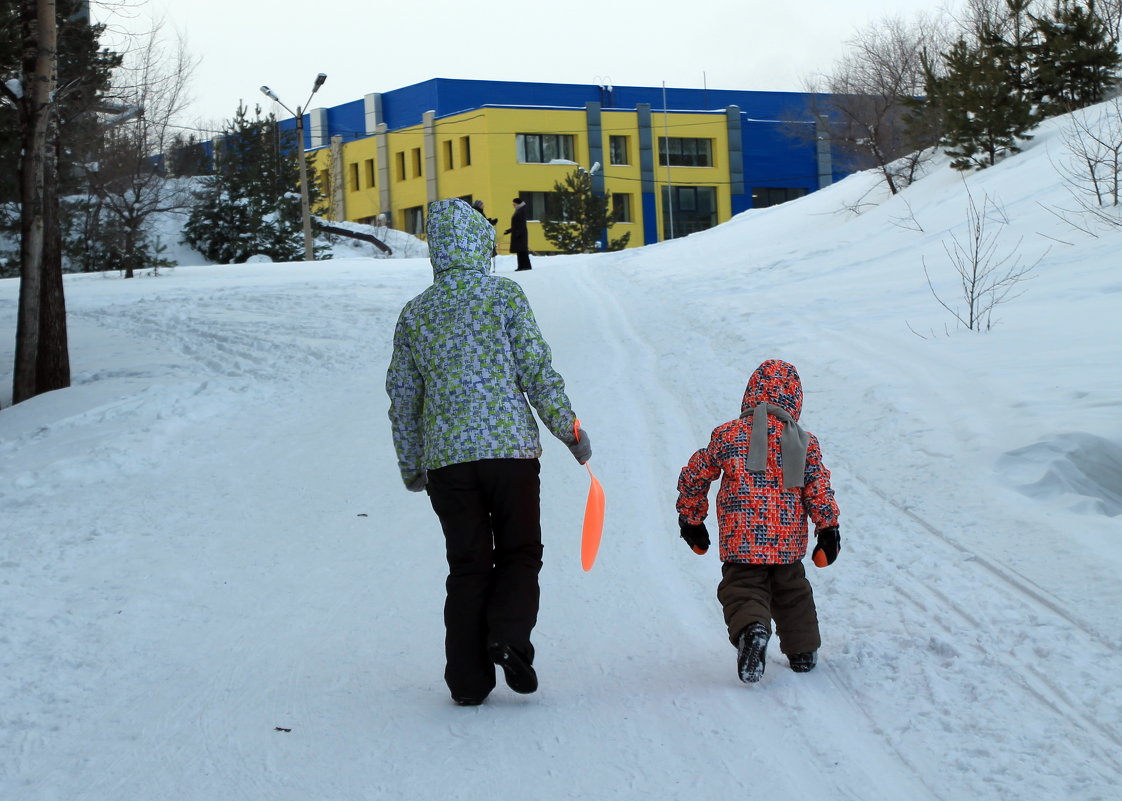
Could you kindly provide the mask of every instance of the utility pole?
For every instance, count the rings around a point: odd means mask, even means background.
[[[288,108],[268,86],[261,86],[260,91],[295,116],[296,124],[298,155],[300,174],[300,184],[303,230],[305,250],[305,261],[314,261],[314,253],[310,207],[310,195],[307,177],[307,166],[304,142],[304,133],[303,114],[308,104],[327,78],[327,74],[319,73],[316,79],[311,93],[303,106],[298,106],[295,112]]]

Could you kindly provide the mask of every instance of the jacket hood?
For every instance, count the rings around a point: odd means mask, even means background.
[[[452,270],[460,269],[477,271],[484,274],[489,274],[492,268],[491,256],[494,246],[495,234],[494,229],[482,215],[461,199],[454,198],[432,202],[429,206],[426,230],[430,259],[435,277]]]
[[[750,378],[743,398],[741,410],[742,414],[762,402],[770,403],[785,410],[797,421],[800,417],[803,398],[803,391],[800,378],[794,366],[782,360],[767,360],[758,366]]]

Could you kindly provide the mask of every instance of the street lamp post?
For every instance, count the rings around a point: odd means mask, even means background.
[[[304,139],[303,113],[314,95],[326,80],[327,75],[319,72],[307,101],[294,112],[267,86],[261,86],[259,90],[295,117],[296,124],[300,178],[300,187],[305,257],[306,262],[314,260],[313,240],[311,223],[310,196],[307,177],[307,166]]]

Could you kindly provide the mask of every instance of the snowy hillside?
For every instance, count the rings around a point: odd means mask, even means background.
[[[536,645],[541,691],[524,697],[499,687],[481,708],[452,706],[443,682],[443,540],[425,496],[405,492],[396,471],[383,384],[398,309],[432,280],[427,262],[359,259],[303,264],[186,267],[130,281],[85,274],[66,278],[74,386],[9,408],[17,282],[0,287],[0,652],[0,798],[27,801],[438,799],[844,799],[1106,801],[1122,786],[1122,633],[1122,256],[1122,230],[1091,237],[1064,224],[1054,211],[1072,204],[1056,170],[1062,120],[1040,130],[1023,154],[967,179],[941,166],[900,196],[881,198],[868,174],[672,243],[604,255],[543,258],[517,279],[526,291],[593,445],[592,465],[607,494],[607,530],[595,569],[580,571],[579,532],[588,478],[559,441],[546,441],[542,472],[545,563]],[[740,684],[715,595],[720,568],[714,552],[698,558],[678,538],[674,506],[677,472],[714,426],[737,415],[747,375],[771,356],[794,362],[806,386],[803,423],[820,437],[842,512],[843,552],[830,569],[810,568],[825,640],[814,673],[793,674],[772,640],[767,673],[757,686]],[[991,198],[1000,254],[1013,250],[1035,268],[1022,296],[997,306],[991,332],[965,332],[934,299],[923,270],[950,306],[962,290],[944,246],[966,236],[967,187],[977,203]],[[513,257],[499,257],[497,270],[515,278]]]

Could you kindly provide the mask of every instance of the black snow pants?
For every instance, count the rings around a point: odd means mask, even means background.
[[[483,698],[495,687],[495,668],[486,651],[489,641],[507,644],[533,662],[533,649],[530,639],[539,608],[539,574],[542,564],[539,463],[538,459],[489,459],[457,464],[429,471],[427,490],[445,536],[449,571],[444,615],[446,630],[446,659],[445,680],[453,696]]]

